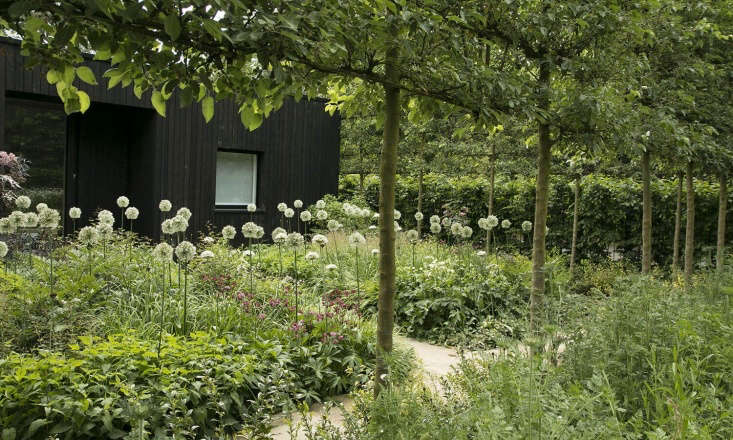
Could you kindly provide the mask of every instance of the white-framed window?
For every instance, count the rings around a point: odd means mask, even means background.
[[[227,151],[217,151],[216,170],[216,205],[225,207],[242,206],[252,203],[256,203],[257,173],[257,154]]]

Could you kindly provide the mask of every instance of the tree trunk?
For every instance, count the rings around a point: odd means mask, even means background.
[[[400,110],[400,89],[384,85],[385,94],[383,144],[380,166],[379,233],[380,240],[378,312],[377,319],[377,348],[375,378],[375,395],[377,395],[385,385],[388,372],[386,357],[392,350],[393,344],[395,277],[395,235],[394,220],[397,149],[399,134]],[[395,64],[398,56],[398,48],[394,45],[386,52],[385,63],[385,75],[393,84],[399,81],[399,73]]]
[[[687,191],[687,206],[685,246],[685,284],[689,289],[694,268],[694,234],[695,212],[695,196],[693,184],[693,166],[692,162],[688,162],[687,167],[686,185]]]
[[[580,176],[576,176],[575,180],[574,195],[574,209],[573,216],[572,239],[571,246],[570,265],[569,270],[571,279],[573,277],[576,255],[577,240],[578,222],[579,204],[580,182]]]
[[[423,189],[423,175],[424,173],[421,165],[419,172],[418,181],[418,192],[417,211],[422,213]],[[422,227],[422,219],[417,220],[417,227],[418,237],[422,237],[421,229]]]
[[[683,173],[679,171],[678,176],[677,201],[676,205],[673,244],[673,256],[672,267],[673,271],[677,271],[679,268],[679,246],[681,223],[682,200],[683,184]]]
[[[719,275],[722,273],[724,261],[725,239],[727,204],[727,176],[725,173],[721,173],[720,177],[719,196],[719,206],[718,221],[717,238],[716,261],[716,269]]]
[[[488,216],[493,214],[494,195],[495,187],[495,164],[496,160],[495,155],[495,146],[492,142],[491,148],[490,161],[490,181],[488,207]],[[488,229],[486,234],[487,248],[488,252],[488,246],[491,240],[492,229]]]
[[[532,286],[530,296],[530,333],[535,334],[540,327],[539,322],[545,288],[545,234],[548,204],[550,167],[551,163],[551,150],[550,127],[547,122],[541,120],[538,125],[538,170],[536,184],[536,195],[533,240],[532,265]],[[539,79],[539,86],[544,89],[539,105],[540,109],[549,109],[549,96],[547,91],[550,85],[550,66],[544,61],[540,66]]]
[[[651,236],[652,224],[652,214],[650,184],[650,152],[647,150],[643,152],[641,164],[642,172],[643,205],[642,228],[642,273],[646,274],[650,273],[652,260],[651,255],[651,246],[652,240]]]

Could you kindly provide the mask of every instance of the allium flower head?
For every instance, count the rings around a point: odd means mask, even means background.
[[[394,221],[394,229],[397,233],[398,232],[402,230],[402,228],[397,221]]]
[[[452,221],[450,217],[444,217],[441,222],[442,226],[445,227],[449,227],[452,225]]]
[[[282,234],[287,234],[286,230],[280,227],[277,227],[272,231],[271,236],[274,242],[276,236],[279,234],[284,233]]]
[[[319,254],[318,253],[313,251],[310,251],[306,253],[305,258],[308,261],[313,261],[319,258]]]
[[[257,212],[256,211],[256,205],[253,203],[249,203],[247,206],[247,211],[251,213]]]
[[[191,211],[187,208],[186,207],[182,207],[177,210],[176,216],[178,216],[182,217],[188,222],[190,219],[192,215]]]
[[[325,209],[326,204],[324,200],[320,199],[316,202],[316,208],[319,209]]]
[[[417,242],[419,238],[419,235],[417,231],[413,229],[411,229],[407,231],[406,236],[409,241],[413,243]]]
[[[18,228],[23,227],[23,226],[25,222],[25,216],[23,212],[19,211],[12,211],[8,217],[10,223],[14,228]]]
[[[0,234],[12,234],[16,232],[16,227],[12,225],[11,220],[7,217],[3,218],[0,218]]]
[[[282,213],[284,213],[287,208],[287,205],[283,202],[282,202],[277,205],[277,210],[281,212]]]
[[[430,227],[430,231],[434,234],[437,234],[441,232],[442,228],[440,224],[441,223],[431,223]]]
[[[461,236],[463,228],[461,224],[457,222],[455,222],[450,225],[450,230],[452,235],[457,236]]]
[[[374,257],[375,256],[379,255],[379,249],[375,249],[377,248],[373,249],[372,248],[371,253]]]
[[[524,232],[528,232],[532,230],[532,222],[525,220],[521,225],[521,227]]]
[[[348,237],[348,241],[351,246],[357,246],[365,243],[366,241],[363,235],[357,231],[355,231]]]
[[[477,256],[481,257],[486,256],[486,252],[482,250],[481,250],[477,252]]]
[[[247,222],[241,228],[243,236],[246,238],[255,238],[255,236],[257,232],[258,226],[253,222]]]
[[[273,242],[279,245],[285,244],[286,240],[287,241],[288,237],[287,233],[283,230],[284,231],[273,231]]]
[[[328,240],[326,236],[321,234],[315,234],[312,238],[312,243],[318,245],[322,247],[326,246],[328,242]]]
[[[200,253],[200,258],[205,259],[209,259],[214,257],[214,253],[210,250],[204,250],[204,251]]]
[[[81,213],[82,213],[81,209],[77,207],[73,207],[69,209],[69,217],[73,219],[78,219],[81,217]]]
[[[291,218],[293,217],[295,213],[293,209],[291,208],[286,208],[286,209],[284,212],[284,216],[287,218]]]
[[[103,210],[98,213],[97,217],[99,222],[108,224],[113,225],[115,221],[115,218],[113,214],[108,210]]]
[[[473,233],[473,229],[469,226],[464,226],[462,229],[461,236],[466,239],[470,238],[471,237]]]
[[[440,223],[440,217],[437,215],[432,215],[429,220],[430,220],[431,225],[433,223]]]
[[[50,209],[43,210],[39,215],[39,227],[46,229],[54,229],[58,228],[61,221],[61,215],[57,209]]]
[[[34,228],[38,226],[39,219],[37,214],[33,212],[29,212],[24,215],[23,227],[28,228]]]
[[[98,223],[96,226],[97,232],[99,233],[100,237],[101,238],[105,240],[111,238],[112,234],[113,234],[113,230],[112,226],[106,223]]]
[[[493,215],[489,215],[487,218],[487,220],[489,228],[493,228],[497,226],[498,226],[499,222],[497,217]]]
[[[180,233],[185,232],[189,226],[188,219],[181,215],[178,214],[171,219],[171,223],[174,231]]]
[[[316,213],[316,218],[320,221],[325,221],[328,217],[328,212],[322,209],[319,209]]]
[[[254,238],[256,239],[260,239],[264,237],[265,232],[263,227],[259,226],[258,225]]]
[[[338,268],[338,266],[334,264],[329,264],[325,266],[325,270],[328,272],[333,272],[337,270]]]
[[[293,247],[297,247],[302,246],[304,242],[304,238],[300,233],[296,232],[291,232],[291,233],[287,235],[287,238],[286,242],[288,246]]]
[[[372,215],[372,219],[374,220],[378,220],[380,216],[378,212],[376,212]]]
[[[367,228],[372,231],[377,229],[377,226],[375,225],[371,225]]]
[[[37,213],[39,213],[49,208],[47,204],[45,203],[39,203],[36,205],[36,209]]]
[[[501,224],[502,228],[506,229],[510,228],[511,224],[511,221],[507,219],[506,219],[501,222]]]
[[[134,207],[130,207],[126,209],[124,213],[126,218],[130,220],[134,220],[138,219],[139,215],[139,210]]]
[[[212,244],[216,241],[215,240],[213,237],[207,236],[202,239],[202,241],[206,244]]]
[[[175,253],[180,263],[181,262],[186,263],[192,260],[196,255],[196,247],[191,242],[183,240],[176,246]]]
[[[22,209],[27,209],[29,208],[31,204],[31,200],[29,197],[22,195],[23,196],[18,196],[15,200],[15,204],[17,208]]]
[[[300,217],[301,221],[306,222],[310,222],[312,219],[312,215],[309,211],[305,210],[300,213]]]
[[[329,220],[327,224],[327,227],[330,232],[335,232],[339,230],[340,224],[335,220]]]
[[[162,222],[161,227],[162,232],[167,235],[171,235],[176,233],[176,229],[173,223],[173,219],[167,219]]]
[[[222,236],[227,240],[232,240],[236,235],[236,229],[232,226],[230,225],[226,225],[222,230]]]
[[[116,203],[119,208],[124,208],[128,207],[130,202],[129,199],[125,196],[121,196],[117,198]]]
[[[303,207],[303,203],[300,199],[296,199],[293,204],[294,207],[298,209],[302,208]]]
[[[401,212],[395,209],[394,212],[394,218],[395,220],[399,220],[401,217]]]
[[[153,257],[157,260],[161,262],[166,262],[172,260],[173,253],[174,251],[172,247],[167,243],[160,243],[156,245],[152,252]]]
[[[94,228],[90,226],[86,226],[81,229],[78,234],[78,240],[83,244],[89,246],[95,244],[99,239],[99,235],[98,231]]]
[[[417,221],[422,221],[424,217],[423,213],[418,211],[419,212],[416,212],[414,216]]]
[[[546,236],[549,232],[549,227],[546,226],[545,229],[545,234]]]
[[[486,218],[479,218],[478,223],[479,228],[483,230],[489,230],[490,228],[488,224],[488,219]]]
[[[172,208],[172,204],[169,200],[165,199],[160,201],[159,206],[159,210],[162,212],[169,212]]]
[[[0,258],[4,258],[7,255],[8,251],[8,247],[6,243],[2,241],[0,241]]]

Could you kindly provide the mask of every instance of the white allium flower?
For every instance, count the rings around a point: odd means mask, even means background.
[[[191,211],[187,208],[186,207],[182,207],[177,210],[176,216],[178,216],[182,217],[188,222],[190,219],[192,215]]]
[[[494,227],[498,226],[499,222],[497,217],[493,215],[489,215],[487,218],[488,224],[490,228],[494,228]]]
[[[273,239],[274,240],[277,234],[283,233],[287,234],[286,230],[280,227],[277,227],[272,231],[271,236]]]
[[[134,207],[130,207],[126,209],[124,213],[126,218],[130,220],[134,220],[138,219],[139,215],[139,210]]]
[[[356,231],[349,235],[348,240],[349,244],[353,246],[357,246],[366,242],[366,240],[362,234],[357,231]]]
[[[461,224],[457,222],[455,222],[450,225],[450,230],[452,235],[457,236],[463,235],[462,234],[462,230],[463,228]]]
[[[424,217],[423,213],[418,211],[419,212],[416,212],[414,216],[417,221],[422,221]]]
[[[253,203],[249,203],[247,206],[247,211],[251,213],[257,212],[256,211],[256,205]]]
[[[521,225],[521,227],[524,232],[528,232],[532,230],[532,222],[525,220]]]
[[[479,218],[478,221],[478,225],[480,229],[484,230],[488,230],[490,229],[487,218]]]
[[[481,257],[486,256],[486,252],[482,250],[481,250],[477,252],[477,256]]]
[[[162,222],[161,227],[162,232],[167,235],[171,235],[177,232],[174,225],[172,219],[167,219]]]
[[[549,227],[546,226],[545,229],[545,234],[546,236],[549,232]]]
[[[378,212],[376,212],[372,215],[372,219],[377,220],[378,220],[380,216]]]
[[[243,256],[247,257],[254,256],[254,254],[251,250],[247,249],[242,252]]]
[[[327,224],[327,227],[330,232],[337,232],[340,227],[340,223],[335,220],[329,220]]]
[[[192,260],[196,255],[196,247],[191,242],[183,240],[179,243],[175,249],[175,253],[180,263],[181,262],[186,263]]]
[[[313,261],[319,258],[319,254],[318,253],[313,251],[309,251],[305,256],[305,259],[309,261]]]
[[[287,208],[284,212],[284,216],[287,218],[291,218],[293,217],[295,213],[293,209],[291,208]]]
[[[6,243],[2,241],[0,241],[0,258],[4,258],[7,254],[9,249]]]
[[[247,222],[241,228],[243,236],[246,238],[255,238],[257,232],[258,226],[253,222]]]
[[[395,220],[399,220],[401,217],[401,212],[395,209],[394,212],[394,218]]]
[[[19,211],[13,211],[8,217],[10,223],[14,228],[18,228],[23,227],[25,220],[25,216],[23,212]]]
[[[441,222],[442,226],[446,227],[450,227],[452,223],[452,222],[451,218],[447,217],[444,217]]]
[[[417,231],[413,229],[411,229],[406,232],[406,236],[409,241],[413,243],[415,243],[419,240],[419,235]]]
[[[329,264],[325,266],[325,270],[329,272],[333,272],[337,270],[338,268],[338,266],[334,264]]]
[[[205,259],[213,258],[214,257],[214,253],[212,251],[208,250],[205,250],[199,254],[200,258]]]
[[[380,255],[379,254],[379,249],[374,248],[374,249],[371,250],[371,254],[374,256]]]
[[[20,209],[27,209],[30,207],[31,203],[31,199],[27,196],[21,195],[22,196],[18,196],[15,200],[15,205]]]
[[[49,208],[47,204],[45,203],[38,203],[36,206],[36,211],[39,213]]]
[[[300,213],[300,217],[301,221],[306,222],[310,222],[312,219],[312,215],[309,211],[305,210]]]
[[[429,220],[430,220],[431,225],[433,223],[440,223],[440,217],[437,215],[432,215]]]
[[[6,218],[0,218],[0,234],[12,234],[16,232],[16,227],[12,225],[12,224],[9,218],[5,217]]]
[[[99,222],[108,224],[113,225],[115,221],[115,218],[113,214],[108,210],[103,210],[98,213],[97,218]]]
[[[258,225],[254,238],[256,239],[260,239],[264,237],[265,232],[263,227],[259,226]]]
[[[280,245],[284,244],[287,240],[288,236],[286,232],[282,231],[277,231],[277,233],[273,233],[273,242],[279,245]]]
[[[287,208],[287,205],[284,203],[282,202],[277,205],[277,210],[281,212],[282,213],[284,213]]]
[[[325,221],[328,217],[328,212],[322,209],[321,209],[316,212],[316,218],[321,221]]]
[[[130,202],[128,198],[125,196],[121,196],[117,198],[116,202],[118,207],[123,208],[124,208],[128,207]]]
[[[81,216],[82,212],[80,208],[76,207],[73,207],[69,209],[69,217],[73,219],[79,219]]]
[[[160,201],[159,206],[159,210],[162,212],[169,212],[172,208],[172,204],[169,200],[165,199]]]
[[[401,231],[402,229],[398,222],[396,221],[394,221],[394,230],[397,232]]]
[[[326,205],[325,201],[321,199],[319,199],[316,203],[316,208],[319,209],[325,209]]]
[[[501,224],[502,228],[507,229],[511,226],[511,221],[510,221],[507,219],[506,219],[501,222]]]
[[[473,229],[469,226],[466,226],[462,228],[462,232],[461,233],[462,237],[467,239],[471,237],[473,233]]]
[[[298,209],[302,208],[303,207],[303,203],[300,199],[296,199],[293,204],[294,207]]]
[[[182,215],[178,214],[171,219],[172,227],[173,225],[174,232],[178,232],[181,233],[186,231],[189,226],[188,219]]]
[[[108,239],[112,237],[113,231],[113,230],[112,226],[106,223],[98,223],[96,226],[97,231],[102,239]]]
[[[39,219],[37,214],[33,212],[29,212],[24,215],[23,227],[28,228],[34,228],[38,226]]]
[[[372,231],[377,229],[377,226],[375,225],[371,225],[367,228],[370,230],[372,230]]]
[[[58,210],[48,208],[50,209],[43,210],[39,215],[39,227],[47,229],[54,229],[58,228],[61,221],[61,216]]]
[[[157,260],[161,262],[166,262],[172,260],[173,252],[173,248],[167,243],[160,243],[152,250],[153,257]]]
[[[81,229],[78,234],[78,240],[83,244],[88,246],[96,243],[99,239],[99,235],[98,231],[94,228],[90,226],[86,226]]]
[[[205,237],[201,240],[206,244],[212,244],[216,241],[215,240],[213,237],[208,236],[206,237]]]
[[[291,233],[287,235],[287,244],[292,247],[298,247],[303,245],[304,243],[304,238],[300,233],[296,232],[291,232]]]
[[[440,224],[441,223],[431,223],[430,227],[430,231],[434,234],[437,234],[441,232],[442,228]]]
[[[232,240],[236,235],[236,229],[232,226],[230,225],[226,225],[222,230],[222,236],[227,240]]]
[[[326,246],[328,242],[328,240],[326,236],[321,234],[315,234],[312,238],[312,243],[318,245],[322,247]]]

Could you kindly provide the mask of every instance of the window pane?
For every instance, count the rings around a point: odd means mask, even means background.
[[[217,152],[216,201],[216,205],[245,205],[249,203],[255,203],[255,197],[254,190],[256,182],[256,156],[252,154],[237,153],[231,152]]]

